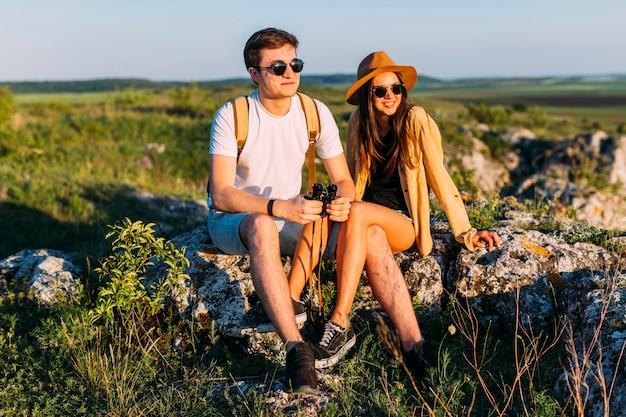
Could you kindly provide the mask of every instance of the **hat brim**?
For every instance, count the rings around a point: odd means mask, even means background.
[[[400,73],[403,82],[406,88],[407,92],[412,89],[415,85],[418,77],[417,72],[413,66],[386,66],[377,68],[359,79],[349,87],[346,93],[346,100],[349,104],[358,105],[358,90],[371,79],[382,73],[389,72]]]

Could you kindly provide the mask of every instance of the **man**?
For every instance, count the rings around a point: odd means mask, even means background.
[[[297,326],[289,285],[282,264],[281,255],[293,255],[303,225],[320,219],[322,205],[320,201],[305,199],[300,193],[302,182],[302,167],[309,143],[304,112],[297,96],[303,62],[297,58],[296,49],[299,41],[292,34],[275,28],[267,28],[254,33],[247,42],[244,49],[245,66],[258,89],[248,97],[249,112],[247,140],[239,156],[235,136],[233,107],[230,102],[222,106],[216,114],[212,125],[210,149],[210,185],[208,229],[215,245],[227,254],[249,254],[252,279],[258,296],[265,311],[282,340],[286,343],[286,381],[293,391],[302,392],[316,391],[317,385],[312,344],[304,341]],[[337,185],[337,198],[326,207],[330,221],[346,221],[354,194],[354,185],[348,169],[336,124],[328,108],[316,99],[320,120],[320,136],[316,143],[316,151],[323,163],[332,183]]]

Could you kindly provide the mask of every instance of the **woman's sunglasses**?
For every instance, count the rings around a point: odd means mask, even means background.
[[[282,76],[286,72],[288,64],[280,60],[275,62],[270,66],[264,67],[258,66],[255,68],[259,69],[271,69],[276,76]],[[298,73],[302,71],[304,63],[302,60],[296,58],[289,63],[289,65],[293,71],[293,72]]]
[[[372,91],[377,98],[384,98],[387,93],[387,89],[391,89],[392,93],[396,95],[401,95],[404,87],[404,84],[400,83],[396,83],[390,86],[378,86],[373,88]]]

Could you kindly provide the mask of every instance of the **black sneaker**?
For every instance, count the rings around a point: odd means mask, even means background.
[[[299,326],[307,321],[307,315],[305,306],[302,302],[296,301],[292,299],[292,303],[295,314],[296,323]],[[263,310],[260,319],[259,317],[258,323],[261,323],[256,326],[256,332],[261,333],[275,332],[277,330],[275,328]]]
[[[286,384],[292,392],[312,394],[317,393],[317,376],[315,368],[315,359],[313,351],[313,346],[308,342],[301,342],[294,346],[286,355]]]
[[[319,344],[315,350],[315,368],[327,368],[337,363],[341,358],[356,342],[356,337],[351,327],[344,328],[337,324],[330,321],[326,323],[323,335]]]
[[[407,352],[403,352],[403,358],[406,365],[416,379],[420,382],[425,383],[427,378],[429,375],[429,369],[437,367],[436,360],[425,341],[423,341],[415,344],[411,350]]]

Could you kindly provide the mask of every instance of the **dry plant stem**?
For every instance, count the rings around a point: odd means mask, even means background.
[[[249,405],[247,401],[243,401],[243,403],[248,412],[248,415],[252,415],[254,414]],[[240,385],[237,385],[237,389],[238,389],[240,395],[244,396],[244,391],[242,390]],[[229,376],[233,382],[236,382],[237,380],[231,373]]]
[[[586,382],[586,375],[588,371],[587,366],[587,355],[583,359],[583,363],[581,363],[577,353],[571,323],[568,326],[568,337],[566,341],[566,350],[568,354],[568,365],[566,381],[570,396],[579,417],[584,417],[589,393],[589,388]],[[583,351],[584,349],[585,342],[583,340]]]
[[[574,331],[571,323],[567,324],[568,337],[566,341],[566,350],[568,354],[568,366],[565,370],[567,375],[566,381],[570,396],[579,417],[584,417],[587,403],[589,398],[590,388],[586,378],[591,374],[602,392],[604,416],[610,417],[610,400],[613,393],[615,381],[615,376],[608,388],[602,362],[603,354],[601,338],[603,324],[607,318],[612,299],[618,288],[619,277],[624,270],[620,259],[620,268],[612,274],[611,285],[607,287],[603,295],[603,301],[599,319],[589,346],[582,337],[582,355],[579,355],[576,346]],[[621,348],[619,357],[614,369],[614,375],[617,375],[622,355],[626,347],[625,341]],[[594,351],[598,351],[598,358],[593,364],[591,359]],[[597,371],[593,371],[593,365],[597,366]]]
[[[486,381],[484,379],[481,371],[489,361],[484,359],[488,357],[486,353],[487,347],[487,343],[491,325],[491,321],[486,331],[485,339],[480,354],[478,350],[479,340],[479,325],[477,317],[468,304],[466,308],[462,307],[458,301],[454,305],[454,312],[453,317],[456,325],[460,332],[473,347],[471,359],[466,353],[462,353],[464,358],[476,374],[480,384],[490,404],[498,415],[502,415],[499,409],[497,401],[488,388]]]
[[[549,351],[556,346],[561,337],[563,330],[558,331],[554,336],[548,339],[541,332],[536,336],[531,326],[524,326],[520,319],[520,287],[518,286],[515,293],[515,305],[516,309],[514,327],[514,357],[516,373],[512,382],[505,381],[501,374],[499,383],[502,388],[503,399],[499,401],[490,389],[484,376],[485,371],[492,380],[496,378],[484,368],[488,364],[487,355],[487,344],[490,338],[491,322],[487,327],[481,347],[479,349],[479,323],[473,310],[467,304],[466,308],[455,303],[454,318],[462,335],[470,342],[473,347],[471,359],[463,353],[465,359],[475,372],[484,393],[497,415],[502,416],[506,415],[512,404],[517,394],[526,415],[533,414],[526,403],[526,393],[532,393],[532,382],[538,369],[539,360]],[[528,379],[528,386],[526,392],[523,381]]]
[[[412,375],[405,362],[403,357],[401,343],[398,337],[387,325],[381,315],[377,315],[377,321],[376,330],[385,346],[395,359],[399,361],[408,376],[414,390],[423,405],[426,409],[429,416],[433,417],[436,415],[435,408],[431,407],[427,402],[426,399],[420,391]],[[446,406],[445,412],[447,416],[454,417],[448,410]],[[444,405],[444,402],[437,398],[436,401]],[[437,396],[431,388],[431,392]]]
[[[612,397],[615,386],[615,382],[617,378],[614,377],[612,381],[611,380],[611,385],[607,396],[604,400],[605,411],[606,415],[609,415],[610,408],[609,405],[609,399]],[[619,369],[620,369],[620,365],[626,346],[626,341],[624,341],[622,345],[618,359],[614,369],[614,376],[616,376]]]
[[[393,415],[399,415],[399,414],[395,406],[394,402],[391,398],[389,391],[386,370],[385,372],[384,367],[381,371],[381,374],[379,378],[380,383],[383,390],[387,399],[389,407],[390,407],[393,412]]]
[[[400,340],[394,332],[390,330],[381,315],[377,315],[377,324],[376,329],[384,344],[393,357],[400,362],[408,376],[415,391],[419,394],[419,391],[415,382],[411,374],[404,361],[402,353]]]
[[[450,405],[450,402],[455,398],[456,394],[457,391],[461,389],[462,383],[457,383],[452,392],[449,395],[448,402],[445,402],[440,395],[433,390],[431,388],[431,392],[433,392],[435,399],[435,403],[439,403],[441,407],[443,407],[446,416],[455,417],[449,409]]]
[[[558,332],[551,340],[549,344],[541,331],[538,335],[535,335],[532,326],[525,327],[519,319],[520,315],[520,287],[516,287],[516,313],[514,341],[514,351],[516,367],[516,376],[510,391],[508,401],[507,408],[512,400],[516,387],[519,394],[520,401],[527,416],[533,413],[528,409],[522,379],[525,375],[528,382],[528,393],[532,396],[533,391],[532,387],[534,378],[538,368],[539,360],[552,348],[557,344],[563,331]],[[520,343],[524,343],[523,349],[520,353],[519,346]]]
[[[140,334],[137,328],[137,322],[140,320],[133,320],[133,333],[138,345],[141,349],[144,355],[148,356],[150,352],[156,352],[161,358],[163,363],[172,370],[175,368],[172,366],[160,350],[155,348],[161,337],[154,339],[148,334],[150,333],[144,326],[142,322],[140,325],[142,331],[143,337]],[[150,345],[145,347],[142,338],[147,336],[148,341],[150,341]]]
[[[524,399],[524,394],[522,385],[519,383],[522,373],[525,372],[520,365],[520,358],[518,338],[519,332],[520,322],[519,318],[520,314],[519,298],[520,294],[520,286],[518,285],[515,289],[515,307],[514,338],[514,357],[516,369],[516,375],[514,381],[507,399],[507,403],[505,409],[506,411],[512,400],[516,385],[519,390],[520,399],[526,415],[528,415],[528,411]]]

